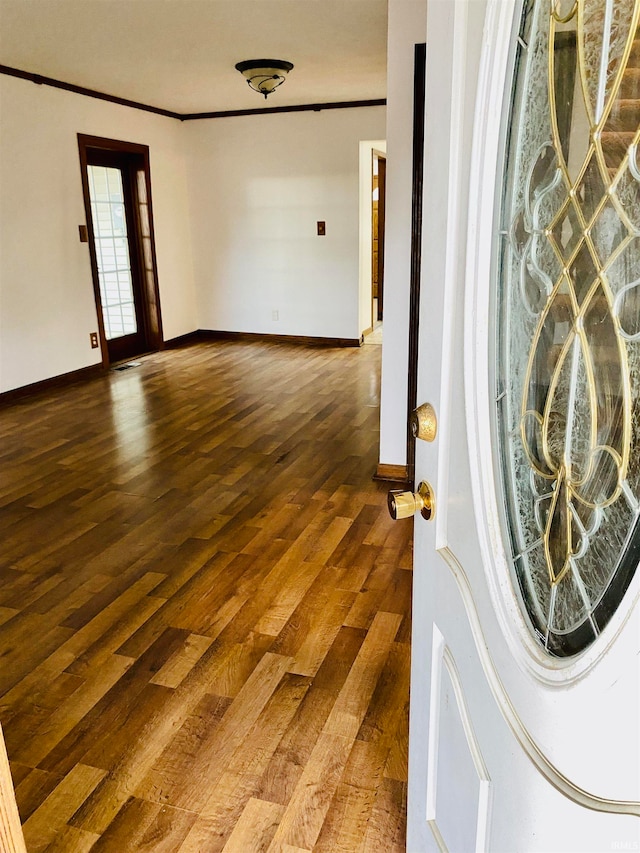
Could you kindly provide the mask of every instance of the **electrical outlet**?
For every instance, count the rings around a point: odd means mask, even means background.
[[[279,319],[279,314],[278,310],[273,310],[272,313],[272,320],[274,321],[278,321]]]
[[[326,232],[326,225],[325,221],[317,221],[317,235],[320,236],[325,236]]]
[[[90,335],[91,348],[99,348],[98,334],[97,332],[91,332]]]

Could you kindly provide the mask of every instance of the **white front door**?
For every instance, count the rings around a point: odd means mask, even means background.
[[[428,0],[423,253],[418,401],[432,403],[439,421],[435,442],[417,441],[416,477],[434,487],[434,519],[415,518],[414,615],[411,699],[408,851],[603,851],[640,850],[640,570],[636,572],[640,546],[640,2],[620,0]]]

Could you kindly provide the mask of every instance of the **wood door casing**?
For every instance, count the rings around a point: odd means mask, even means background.
[[[415,448],[416,440],[409,425],[411,414],[418,404],[417,391],[419,313],[422,249],[422,223],[424,160],[424,137],[426,66],[426,42],[415,44],[414,51],[413,137],[412,144],[413,156],[412,195],[410,291],[409,302],[407,415],[407,447],[406,451],[407,467],[407,481],[413,485],[415,478]]]
[[[384,252],[386,193],[386,156],[374,150],[372,154],[372,188],[373,192],[372,207],[372,291],[373,298],[372,309],[372,328],[383,319]]]
[[[154,233],[148,146],[78,134],[81,171],[93,282],[103,366],[147,352],[163,349],[163,340]],[[91,165],[105,165],[119,168],[123,178],[129,247],[138,329],[137,333],[108,341],[106,336],[99,280],[87,169]],[[143,222],[142,208],[146,208]]]

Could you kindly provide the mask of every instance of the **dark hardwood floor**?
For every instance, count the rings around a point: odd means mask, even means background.
[[[371,481],[377,463],[380,346],[339,349],[227,342],[203,344],[142,358],[136,367],[0,407],[0,711],[28,853],[152,853],[404,851],[410,646],[411,522],[391,522],[386,512],[386,486]]]

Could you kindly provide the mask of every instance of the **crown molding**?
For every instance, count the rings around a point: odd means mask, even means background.
[[[0,74],[26,80],[38,85],[44,85],[77,94],[182,121],[187,121],[280,113],[286,113],[358,108],[380,106],[386,106],[386,99],[381,99],[334,102],[237,110],[218,111],[195,113],[181,113],[123,98],[42,75],[0,64]]]

